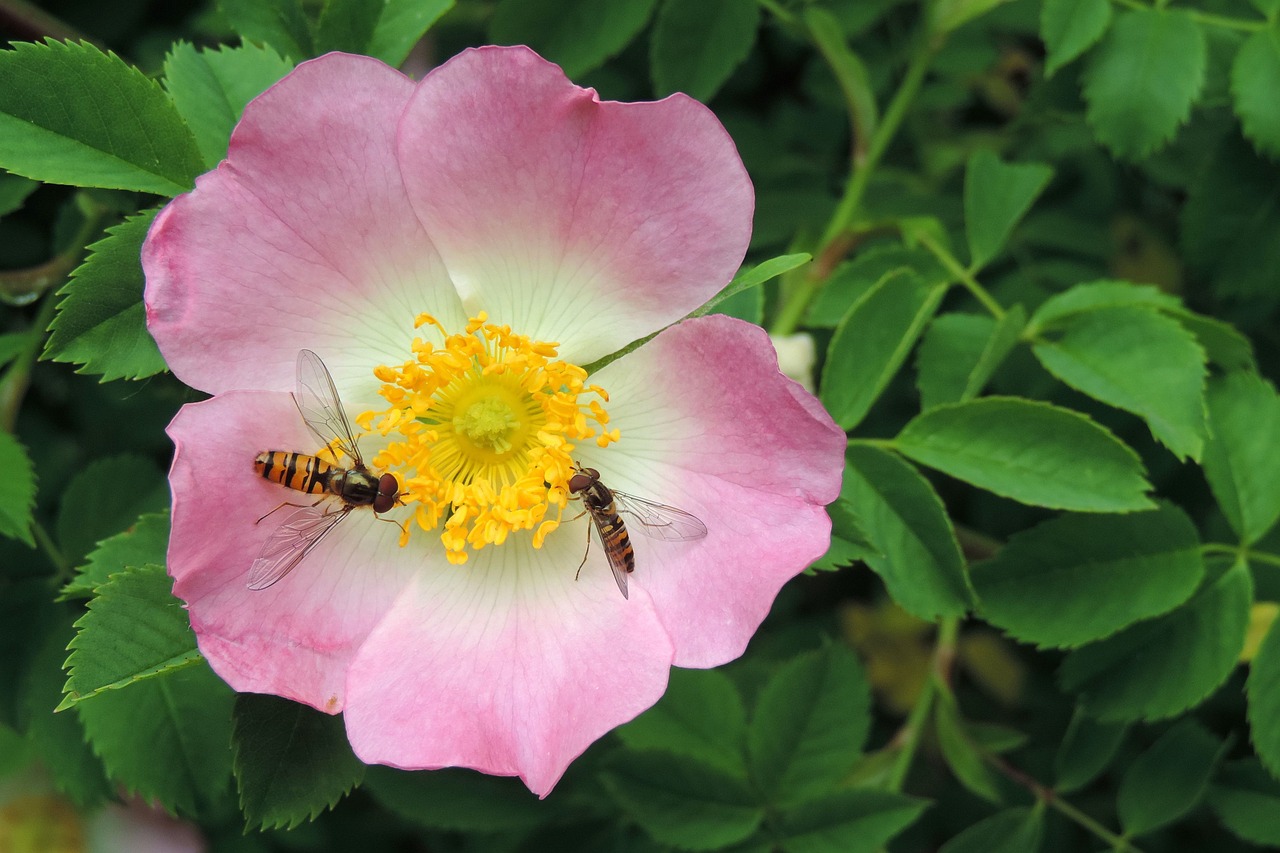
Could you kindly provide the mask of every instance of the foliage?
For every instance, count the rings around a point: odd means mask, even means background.
[[[37,765],[77,809],[133,792],[196,825],[218,850],[485,849],[900,851],[1162,850],[1280,847],[1280,627],[1275,626],[1280,583],[1280,165],[1280,4],[1271,0],[572,0],[219,0],[206,6],[126,0],[107,18],[88,0],[60,2],[56,18],[26,3],[0,0],[0,19],[21,25],[0,66],[0,560],[0,775]],[[605,98],[644,99],[682,91],[707,102],[732,133],[757,189],[755,236],[741,275],[702,310],[743,315],[777,335],[810,334],[821,355],[809,378],[850,441],[830,552],[787,588],[744,658],[718,671],[674,670],[664,699],[586,753],[545,801],[513,782],[457,769],[411,772],[362,765],[349,751],[340,720],[278,698],[232,694],[205,663],[163,566],[168,535],[165,422],[196,395],[170,377],[146,329],[139,250],[156,210],[220,161],[243,106],[300,62],[330,50],[366,53],[420,75],[466,45],[527,42]]]

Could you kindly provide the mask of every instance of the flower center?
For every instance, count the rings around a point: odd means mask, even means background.
[[[434,326],[442,340],[440,345],[415,337],[412,358],[398,367],[380,366],[374,371],[389,409],[362,413],[357,419],[362,427],[397,437],[372,461],[377,468],[398,470],[404,483],[402,499],[416,505],[414,520],[422,530],[435,531],[443,520],[441,538],[451,563],[465,563],[469,551],[503,543],[514,530],[534,530],[533,545],[538,548],[556,525],[569,497],[567,484],[575,469],[570,455],[577,441],[592,438],[603,448],[620,437],[618,429],[607,430],[608,416],[600,402],[608,399],[602,388],[586,384],[586,372],[576,365],[555,359],[558,344],[537,341],[490,323],[483,313],[470,320],[464,332],[451,334],[434,318],[424,314],[417,319],[415,327]],[[553,506],[556,518],[547,518]]]

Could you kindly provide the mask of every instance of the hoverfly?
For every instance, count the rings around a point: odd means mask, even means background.
[[[371,506],[375,513],[385,513],[398,503],[398,483],[392,474],[375,475],[365,466],[333,381],[322,360],[313,351],[302,349],[297,358],[297,389],[293,396],[301,416],[313,435],[325,446],[335,446],[351,460],[351,467],[345,468],[331,464],[313,455],[278,450],[259,453],[254,460],[255,471],[264,478],[303,493],[324,495],[313,504],[301,506],[268,538],[249,570],[248,589],[263,590],[278,582],[297,566],[316,545],[356,507]],[[336,506],[328,501],[329,496],[338,498],[342,505]]]
[[[628,598],[627,576],[635,570],[635,559],[624,515],[636,524],[631,528],[654,538],[669,541],[686,541],[700,539],[707,535],[707,528],[699,519],[682,510],[610,489],[601,482],[599,472],[592,468],[578,468],[568,481],[568,491],[576,498],[581,499],[586,513],[590,514],[616,582],[624,598]]]

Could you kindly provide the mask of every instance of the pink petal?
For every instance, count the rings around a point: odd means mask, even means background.
[[[463,52],[425,78],[409,103],[400,125],[398,148],[402,172],[416,211],[434,240],[469,313],[485,309],[493,320],[541,340],[561,342],[561,356],[582,365],[682,317],[721,289],[736,271],[748,244],[754,199],[752,187],[730,137],[709,109],[681,94],[653,103],[600,102],[594,91],[571,85],[560,69],[525,48],[486,47]]]
[[[398,531],[363,508],[355,509],[289,575],[267,590],[246,589],[247,571],[267,538],[291,511],[288,506],[259,523],[255,521],[285,501],[308,504],[316,499],[258,477],[251,462],[259,451],[279,449],[312,452],[317,441],[308,434],[288,393],[233,391],[203,402],[184,406],[167,429],[177,449],[170,476],[174,498],[168,567],[175,580],[174,593],[186,602],[201,651],[216,672],[236,690],[278,694],[332,713],[344,705],[346,668],[361,643],[409,579],[414,561],[397,546]]]
[[[465,321],[434,247],[412,213],[393,153],[396,119],[414,89],[410,80],[376,60],[332,53],[302,65],[250,104],[233,135],[227,160],[199,179],[195,190],[173,201],[156,219],[143,250],[149,328],[173,372],[188,385],[213,393],[233,388],[293,389],[295,356],[302,347],[317,349],[340,382],[359,365],[366,374],[375,364],[402,360],[408,351],[414,315],[428,309],[456,327]]]
[[[690,512],[707,524],[707,538],[690,542],[668,542],[646,537],[638,524],[629,524],[637,565],[631,584],[647,591],[676,645],[675,665],[693,667],[716,666],[740,655],[783,585],[825,552],[830,540],[830,521],[823,507],[839,495],[846,437],[812,396],[778,371],[776,357],[765,333],[757,327],[724,316],[714,315],[678,324],[592,377],[610,392],[610,425],[620,428],[623,439],[606,450],[583,446],[578,450],[582,463],[600,469],[605,485]]]
[[[672,653],[670,641],[643,592],[624,602],[607,571],[573,579],[586,540],[560,536],[537,552],[521,541],[479,552],[465,565],[420,574],[373,633],[351,665],[345,720],[352,747],[363,761],[411,769],[464,766],[494,775],[519,775],[534,793],[545,797],[570,762],[597,738],[651,706],[665,690]]]

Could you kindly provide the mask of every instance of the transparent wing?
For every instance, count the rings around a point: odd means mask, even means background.
[[[684,541],[700,539],[706,536],[708,531],[704,523],[691,514],[679,509],[611,489],[615,502],[615,509],[635,524],[628,525],[628,530],[642,533],[652,538],[670,541]]]
[[[320,357],[312,351],[304,349],[299,352],[297,363],[297,389],[294,395],[295,401],[303,419],[314,435],[326,446],[334,442],[353,462],[355,468],[363,466],[356,441],[330,374]]]
[[[313,548],[349,513],[350,507],[346,506],[336,508],[331,504],[322,503],[297,509],[269,537],[249,571],[247,585],[250,590],[262,590],[274,585],[292,571]]]

